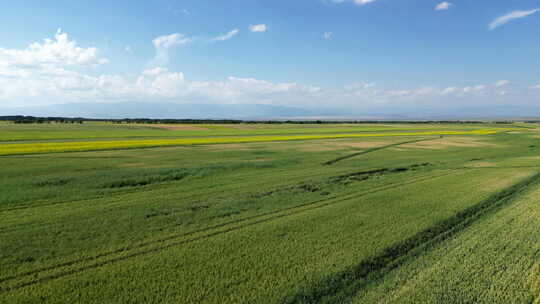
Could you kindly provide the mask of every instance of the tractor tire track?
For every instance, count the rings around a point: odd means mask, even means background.
[[[17,206],[9,208],[0,209],[0,213],[14,211],[46,207],[64,204],[79,203],[106,198],[117,197],[131,194],[142,191],[139,186],[138,189],[122,190],[114,193],[110,193],[103,195],[97,195],[93,197],[78,200],[58,201],[47,204],[23,206]],[[148,192],[158,190],[169,187],[175,183],[173,182],[159,184],[147,185],[145,190]],[[190,191],[199,190],[205,190],[206,194],[222,193],[222,190],[216,190],[212,192],[207,192],[208,186],[203,186],[189,189]],[[288,179],[293,178],[304,178],[321,177],[321,174],[311,174],[309,175],[298,175],[294,177],[287,176]],[[248,182],[253,180],[253,173],[243,175],[234,177],[237,178],[242,178]],[[291,170],[283,169],[269,172],[273,174],[285,173],[289,173]],[[230,188],[230,190],[244,189],[246,186],[236,187]],[[259,182],[254,185],[263,185],[268,182]],[[183,199],[198,196],[197,194],[186,197],[181,198]]]
[[[29,209],[39,208],[57,205],[64,204],[78,203],[100,199],[120,196],[142,191],[140,187],[134,187],[133,189],[121,190],[113,193],[109,193],[102,195],[97,195],[93,197],[83,199],[75,200],[60,201],[54,202],[48,204],[30,205],[24,205],[27,203],[17,203],[21,206],[17,206],[8,208],[0,209],[0,213],[5,212]],[[169,182],[167,183],[162,183],[158,184],[146,185],[146,191],[151,191],[158,190],[169,187],[175,182]],[[239,177],[249,179],[251,176],[251,174],[246,174]],[[209,188],[207,187],[202,187],[191,189],[189,190],[201,190]],[[273,172],[271,173],[288,172],[284,168],[280,170],[275,170],[278,172]],[[220,191],[215,191],[216,194]]]
[[[6,226],[0,229],[0,234],[11,233],[16,232],[29,227],[37,228],[41,228],[52,227],[58,225],[55,223],[24,223],[16,225]],[[254,188],[268,184],[268,182],[257,182],[247,185],[242,183],[242,186],[228,187],[223,187],[217,190],[211,191],[205,191],[204,194],[206,196],[216,194],[222,194],[226,192],[242,190],[248,188]],[[319,178],[322,176],[319,174],[311,174],[309,175],[287,176],[287,184],[291,184],[291,180],[296,180],[297,182],[317,177]],[[177,200],[187,200],[195,198],[201,196],[201,194],[193,194],[185,197],[181,197]],[[273,188],[269,191],[275,191],[281,189],[285,187],[285,185],[280,185]],[[114,203],[108,204],[105,206],[109,207],[117,205],[126,204],[123,202],[118,203]],[[91,201],[95,199],[95,198],[91,199],[86,199],[72,202],[78,203],[86,201]],[[204,190],[208,187],[199,187],[201,188],[190,189],[191,191],[196,190]],[[246,181],[250,181],[253,179],[246,178]],[[251,193],[250,191],[244,193],[247,195]],[[46,207],[43,205],[41,206],[34,206],[37,207]],[[2,211],[0,209],[0,214]],[[285,172],[287,171],[283,170]]]
[[[134,246],[122,248],[90,257],[74,260],[18,274],[0,279],[1,283],[22,279],[25,277],[38,275],[42,273],[87,262],[91,262],[99,259],[109,257],[117,254],[128,253],[127,255],[122,256],[74,269],[32,280],[28,282],[18,284],[11,287],[0,287],[0,293],[18,289],[56,279],[73,274],[100,267],[113,263],[144,255],[153,253],[173,247],[205,239],[282,218],[322,208],[368,195],[398,187],[455,174],[457,171],[453,171],[433,176],[424,176],[420,178],[400,183],[395,183],[379,187],[372,190],[360,193],[350,194],[340,198],[337,196],[331,197],[295,206],[248,217],[181,234],[173,235],[160,239],[142,243]],[[206,232],[236,224],[239,224],[256,219],[256,221],[219,231],[208,233],[203,235],[153,248],[133,253],[129,253],[131,251],[193,235]]]
[[[349,159],[357,156],[366,154],[377,151],[386,149],[388,148],[400,146],[405,144],[421,142],[424,141],[438,139],[436,138],[424,138],[424,139],[408,141],[404,142],[396,143],[379,147],[372,148],[362,151],[351,154],[346,155],[323,163],[325,165],[332,165],[343,160]]]

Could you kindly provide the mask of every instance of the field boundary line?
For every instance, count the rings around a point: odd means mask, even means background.
[[[325,165],[332,165],[343,160],[349,159],[358,156],[381,150],[387,149],[388,148],[400,146],[405,144],[421,142],[423,141],[439,139],[441,137],[437,137],[435,138],[426,138],[418,140],[414,140],[397,143],[387,145],[368,149],[358,152],[339,157],[329,161],[328,161],[322,164]]]

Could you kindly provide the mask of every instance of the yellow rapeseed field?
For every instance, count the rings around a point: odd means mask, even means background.
[[[296,135],[275,135],[253,136],[225,137],[195,138],[173,139],[154,139],[132,140],[115,140],[64,142],[16,143],[0,144],[0,155],[12,155],[33,154],[63,152],[91,151],[121,149],[173,146],[217,144],[242,143],[283,141],[306,140],[350,138],[373,137],[408,136],[462,135],[486,135],[509,131],[512,129],[496,128],[498,129],[484,129],[468,131],[433,131],[411,132],[378,133],[362,134],[355,133],[347,134]]]

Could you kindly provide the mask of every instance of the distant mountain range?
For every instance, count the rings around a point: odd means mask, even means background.
[[[181,119],[248,119],[283,118],[291,117],[312,116],[316,113],[299,108],[267,105],[250,104],[235,105],[191,104],[159,103],[129,102],[123,102],[121,103],[84,103],[62,104],[48,106],[16,108],[0,110],[0,116],[7,115],[21,115],[44,116],[98,118],[102,119],[123,118],[147,118],[164,119],[168,118]]]
[[[370,120],[419,120],[423,119],[436,120],[472,119],[479,119],[540,118],[540,107],[507,106],[489,107],[447,108],[443,110],[431,109],[390,108],[373,108],[365,111],[346,109],[327,110],[309,109],[294,107],[254,104],[232,104],[228,105],[202,104],[155,103],[147,102],[121,102],[119,103],[81,103],[61,104],[45,106],[12,108],[4,109],[0,108],[0,116],[11,115],[19,115],[69,117],[77,117],[107,119],[135,118],[176,119],[252,119],[256,120],[269,119],[347,119]]]

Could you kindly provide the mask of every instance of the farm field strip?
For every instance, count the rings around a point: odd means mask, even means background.
[[[405,263],[408,259],[412,259],[455,236],[482,218],[511,203],[526,191],[540,182],[540,172],[520,182],[492,195],[483,201],[464,210],[436,225],[420,232],[408,239],[402,241],[386,249],[379,255],[374,256],[357,264],[342,272],[329,277],[322,282],[320,282],[307,291],[290,297],[286,303],[318,303],[322,302],[343,303],[351,301],[357,293],[373,281],[381,279],[391,271]]]
[[[71,220],[69,222],[70,214],[76,215],[81,214],[88,213],[89,209],[84,206],[81,206],[80,210],[74,210],[72,206],[66,206],[68,213],[64,214],[63,209],[41,209],[34,215],[35,219],[29,218],[32,215],[19,212],[10,213],[9,217],[7,214],[3,216],[7,221],[10,218],[14,220],[14,223],[18,221],[17,219],[28,221],[28,224],[24,224],[18,223],[14,225],[9,225],[9,227],[4,227],[3,231],[7,237],[12,235],[16,235],[19,233],[20,237],[25,238],[25,234],[30,238],[32,234],[28,234],[31,230],[39,231],[50,235],[52,234],[61,233],[62,229],[66,229],[71,230],[70,226]],[[85,225],[84,222],[88,220],[88,226],[94,220],[96,215],[100,214],[100,208],[94,208],[95,203],[90,203],[90,208],[95,209],[95,215],[88,214],[88,217],[80,217],[75,221],[80,225]],[[154,210],[167,210],[167,216],[177,212],[181,212],[181,210],[177,208],[171,212],[166,209],[161,208],[167,208],[166,206],[162,206],[158,204]],[[117,201],[126,207],[131,208],[131,204],[127,198],[122,198]],[[246,212],[247,215],[260,213],[254,209],[250,210],[249,209],[242,211],[242,213]],[[296,204],[301,204],[306,201],[297,196],[294,200],[298,200]],[[58,218],[43,217],[44,214],[52,214],[57,215]],[[217,224],[223,222],[219,219],[208,224]],[[129,242],[124,244],[117,244],[120,246],[131,246]],[[140,200],[139,204],[144,205],[144,200]],[[29,267],[23,267],[22,271],[26,271],[24,268],[32,269]],[[416,172],[414,177],[418,176],[420,172]],[[47,221],[40,222],[42,217]],[[114,248],[113,243],[108,248]],[[392,180],[399,180],[398,176]],[[104,209],[103,209],[103,212],[110,213]],[[280,190],[279,186],[278,188],[273,188],[276,190]],[[370,188],[363,187],[363,189],[368,189]],[[352,187],[348,190],[354,190]],[[72,234],[74,238],[77,235]],[[139,240],[144,240],[144,238],[140,238]],[[209,201],[204,204],[208,205]],[[289,184],[286,188],[290,188]],[[316,192],[315,199],[318,194]],[[272,190],[268,192],[275,192]],[[426,173],[431,175],[432,173]],[[342,196],[344,193],[340,193]],[[142,221],[141,224],[145,224]],[[196,226],[191,228],[197,228]],[[73,255],[75,258],[77,255]],[[437,172],[437,170],[432,172]],[[125,220],[132,221],[127,219]],[[116,246],[117,248],[121,247]]]
[[[353,303],[407,303],[430,302],[463,303],[537,303],[540,295],[540,245],[538,241],[540,233],[540,210],[537,205],[540,194],[540,188],[537,184],[529,190],[523,193],[511,204],[505,206],[495,214],[477,222],[462,233],[435,247],[431,250],[421,253],[418,258],[407,263],[402,267],[394,269],[384,278],[377,282],[355,297]]]
[[[256,188],[260,186],[264,186],[269,182],[265,181],[261,182],[252,178],[251,174],[244,180],[238,180],[239,182],[246,183],[241,186],[227,185],[216,190],[212,191],[205,191],[202,193],[178,197],[177,200],[190,200],[199,197],[211,196],[215,194],[219,194],[223,195],[227,192],[235,192],[243,190],[248,192],[244,195],[253,194],[252,189]],[[1,216],[7,219],[9,217],[17,218],[23,215],[19,211],[30,209],[50,207],[65,204],[69,204],[68,208],[73,209],[73,204],[77,202],[77,204],[94,202],[93,207],[97,207],[96,202],[105,198],[89,198],[83,200],[75,201],[61,202],[45,205],[29,206],[25,208],[20,208],[0,210],[0,213],[5,212],[11,212],[12,214]],[[0,227],[0,234],[9,233],[31,228],[34,229],[43,229],[47,227],[52,227],[58,224],[53,223],[20,223],[15,225]],[[309,175],[301,174],[297,176],[287,176],[288,181],[281,185],[275,185],[270,191],[278,190],[290,185],[290,181],[300,182],[315,177],[320,177],[320,174],[313,174]],[[106,207],[120,206],[128,204],[129,198],[125,198],[125,199],[116,203],[107,203]],[[110,200],[113,196],[120,197],[129,193],[124,192],[112,195],[108,195],[105,199]],[[206,187],[201,187],[197,189],[188,189],[192,192],[198,190],[206,190]],[[141,189],[138,189],[131,192],[140,194]],[[48,211],[57,213],[61,211],[57,209],[55,210],[46,210]],[[150,191],[154,191],[159,189],[152,188]],[[86,209],[85,205],[80,208]],[[172,185],[166,185],[169,187]]]
[[[63,204],[82,203],[102,199],[109,199],[115,197],[136,193],[140,194],[143,191],[157,191],[178,185],[178,181],[174,181],[135,187],[127,187],[128,189],[93,197],[77,200],[58,201],[46,204],[36,204],[36,202],[22,202],[17,204],[21,205],[2,209],[0,207],[0,213],[28,209],[40,208]],[[194,194],[187,196],[179,196],[178,199],[190,199],[198,196],[212,194],[219,194],[225,191],[230,191],[245,190],[249,191],[253,188],[267,184],[267,181],[253,180],[253,172],[233,176],[241,183],[248,183],[249,187],[245,184],[240,185],[231,184],[227,184],[220,188],[215,190],[208,190],[208,185],[202,186],[195,188],[187,188],[184,190],[192,192],[198,190],[205,191],[198,194]],[[287,173],[288,182],[282,182],[289,184],[291,180],[295,181],[297,179],[301,180],[321,177],[321,173],[306,174],[303,172],[293,172],[289,169],[272,169],[274,170],[264,172],[268,175],[274,174]],[[340,174],[340,172],[345,173],[351,169],[342,169],[334,173]],[[330,173],[326,172],[330,177],[334,172]]]
[[[235,180],[242,183],[242,185],[234,184],[223,184],[219,186],[212,186],[212,190],[207,190],[209,185],[194,187],[185,187],[178,189],[178,182],[172,182],[148,185],[146,186],[134,187],[128,191],[124,191],[108,194],[104,197],[92,197],[80,200],[72,200],[61,202],[55,202],[50,204],[46,204],[22,206],[0,210],[0,213],[5,212],[15,212],[27,209],[43,208],[65,204],[69,204],[66,208],[72,209],[74,205],[93,201],[94,207],[99,200],[110,200],[111,198],[134,194],[141,195],[141,191],[148,192],[164,191],[163,190],[171,187],[174,192],[167,193],[171,194],[178,192],[177,200],[183,200],[195,198],[199,196],[206,196],[214,194],[221,194],[225,195],[228,192],[236,192],[243,189],[246,193],[256,194],[252,189],[256,189],[260,186],[264,186],[268,184],[269,180],[254,179],[252,172],[243,174],[234,176]],[[287,169],[273,169],[264,172],[272,180],[271,176],[286,173],[287,181],[280,180],[268,190],[285,188],[287,186],[291,187],[291,182],[300,182],[309,180],[313,178],[321,178],[330,177],[336,174],[350,173],[350,169],[341,169],[333,171],[315,172],[312,170],[307,174],[302,171],[298,172]],[[57,212],[60,210],[49,210],[53,212]],[[199,190],[202,192],[191,194]],[[19,217],[23,214],[16,213]],[[183,193],[189,193],[185,197]],[[109,207],[115,204],[108,204]],[[126,200],[131,199],[127,196]]]
[[[343,130],[321,129],[316,129],[310,132],[303,131],[293,132],[284,132],[277,130],[274,132],[237,132],[226,134],[222,134],[218,132],[197,135],[195,134],[177,134],[165,136],[129,136],[107,137],[85,138],[51,138],[16,140],[0,140],[0,145],[5,144],[27,144],[75,142],[94,142],[107,141],[130,140],[178,140],[182,139],[187,140],[194,139],[217,138],[242,137],[265,136],[292,136],[341,135],[357,134],[362,135],[370,135],[374,134],[378,135],[387,133],[408,132],[416,133],[417,132],[427,132],[429,128],[424,129],[405,129],[383,130],[374,130],[370,131],[358,130]],[[438,129],[439,132],[467,132],[479,130],[480,129]]]
[[[348,197],[354,198],[381,191],[404,185],[412,184],[414,183],[423,181],[432,178],[442,177],[456,172],[452,171],[441,174],[437,174],[433,175],[432,172],[425,173],[418,177],[409,180],[405,182],[396,182],[382,185],[361,193],[354,193],[348,194],[344,197],[350,198]],[[317,203],[338,198],[337,196],[332,196],[319,200],[314,201],[316,202],[311,202],[283,209],[273,211],[259,215],[257,215],[254,217],[269,215],[277,212],[286,211],[292,209],[303,207]],[[230,222],[236,224],[237,220]],[[219,224],[218,227],[219,227],[223,224]],[[253,219],[250,217],[246,219]],[[443,171],[448,171],[447,169]],[[225,224],[229,223],[224,223]]]
[[[347,134],[312,135],[266,136],[223,137],[156,140],[157,139],[141,140],[96,141],[94,142],[49,142],[45,143],[5,144],[0,144],[0,156],[48,153],[69,152],[96,151],[121,149],[144,148],[149,148],[171,146],[221,144],[266,142],[307,140],[326,139],[359,138],[374,137],[415,136],[454,135],[490,135],[512,130],[508,128],[493,129],[484,129],[468,131],[434,131],[412,132],[394,132],[384,133],[362,134],[353,133]]]
[[[0,234],[11,233],[27,229],[43,229],[47,227],[53,227],[59,224],[55,223],[34,223],[19,223],[15,225],[8,226],[4,226],[0,228]],[[52,204],[36,206],[28,208],[22,208],[7,210],[4,212],[13,211],[18,211],[26,209],[32,209],[46,207],[51,207],[68,203],[70,204],[69,209],[73,207],[72,203],[88,203],[96,201],[102,198],[90,198],[85,200],[62,202]],[[221,189],[204,193],[204,195],[221,194],[225,191],[231,191],[244,190],[244,187],[237,187],[233,188],[229,188]],[[127,205],[131,204],[127,198],[126,200],[113,203],[106,203],[106,207],[111,207]],[[183,197],[179,197],[178,200],[187,200],[192,199],[203,196],[203,194],[195,194]],[[259,183],[255,184],[251,184],[250,186],[261,186],[266,184],[264,183]],[[117,194],[116,197],[121,197],[121,194]],[[111,196],[110,196],[105,197],[110,200]],[[81,208],[86,209],[83,205]],[[4,215],[4,217],[8,217],[8,215]],[[124,195],[127,193],[121,193]],[[60,210],[56,210],[57,213]]]
[[[540,295],[540,247],[537,243],[537,199],[540,192],[540,138],[535,125],[491,124],[437,123],[416,125],[256,125],[160,126],[108,125],[103,123],[22,125],[0,124],[0,190],[0,233],[0,303],[144,303],[150,300],[162,303],[451,303],[480,301],[530,303]],[[26,141],[1,141],[8,137],[23,137]],[[120,146],[89,147],[101,143]],[[22,149],[6,155],[10,147]]]
[[[0,287],[0,292],[4,292],[32,285],[77,273],[90,269],[96,268],[142,255],[158,252],[162,250],[234,231],[289,216],[317,209],[344,202],[371,194],[398,187],[435,179],[457,173],[454,171],[436,175],[426,176],[404,182],[386,185],[361,193],[354,193],[343,197],[335,196],[299,205],[225,223],[194,231],[174,235],[144,243],[138,244],[129,248],[122,248],[118,250],[105,253],[95,256],[67,262],[27,272],[4,278],[0,278],[0,284],[11,281],[16,281],[15,285]],[[85,265],[76,269],[65,270],[59,273],[50,275],[46,275],[36,280],[36,276],[44,273],[79,264]],[[32,280],[22,283],[18,281],[24,278],[32,275]],[[145,248],[159,243],[159,246],[154,248]],[[114,256],[104,261],[97,261],[103,258],[108,258]],[[137,249],[145,249],[137,252],[130,252]],[[178,240],[186,237],[192,237],[184,240]],[[84,263],[92,262],[89,266],[84,264]]]
[[[301,230],[296,232],[294,238],[291,234],[291,241],[295,240],[295,243],[284,242],[282,238],[269,238],[272,247],[268,249],[268,254],[273,256],[272,259],[279,258],[281,251],[273,249],[277,244],[279,248],[283,247],[294,252],[295,244],[298,244],[302,253],[294,259],[290,260],[284,259],[288,266],[291,261],[294,265],[295,269],[300,270],[306,267],[310,267],[305,274],[309,277],[311,273],[311,259],[303,266],[302,261],[292,262],[302,256],[310,251],[303,253],[310,248],[302,247],[312,242],[308,240],[304,241],[303,235],[309,238],[320,236],[320,233],[326,231],[331,233],[322,233],[327,236],[319,241],[324,243],[326,248],[332,244],[338,245],[338,250],[348,250],[345,248],[339,248],[339,245],[326,238],[340,231],[339,227],[334,226],[337,215],[344,216],[348,214],[345,224],[350,228],[355,227],[359,229],[358,231],[345,233],[350,237],[356,233],[361,234],[357,241],[367,240],[366,245],[373,248],[370,250],[361,250],[361,244],[356,245],[353,243],[349,244],[354,251],[354,248],[361,251],[363,256],[371,251],[376,253],[381,249],[400,240],[400,237],[389,237],[395,241],[389,242],[382,239],[384,246],[377,249],[369,242],[370,232],[366,232],[362,227],[357,227],[358,224],[367,220],[365,228],[378,231],[379,227],[385,231],[384,235],[389,236],[387,233],[394,235],[400,231],[402,225],[406,226],[409,232],[415,232],[415,224],[398,217],[400,224],[396,225],[388,229],[383,228],[386,224],[381,220],[371,221],[366,218],[361,220],[363,212],[368,212],[365,216],[369,217],[374,215],[378,212],[372,209],[377,207],[382,202],[377,199],[387,196],[384,192],[359,201],[351,200],[343,205],[338,205],[334,206],[329,209],[315,209],[308,213],[296,215],[291,218],[287,217],[262,225],[254,225],[244,230],[237,230],[229,233],[225,236],[217,238],[207,238],[200,242],[191,242],[189,246],[170,247],[170,250],[161,251],[157,254],[124,260],[124,262],[116,264],[111,262],[107,267],[89,268],[93,271],[84,270],[74,276],[62,277],[57,280],[42,281],[43,285],[35,285],[30,288],[18,289],[12,289],[13,292],[5,293],[5,298],[9,299],[30,294],[34,297],[39,297],[42,289],[44,294],[56,293],[57,289],[60,293],[68,292],[71,294],[70,288],[74,288],[74,296],[78,289],[76,286],[94,286],[92,282],[104,282],[105,286],[116,283],[116,279],[121,280],[119,287],[123,286],[135,278],[139,277],[144,279],[148,270],[142,270],[140,265],[144,264],[150,267],[157,267],[156,271],[151,274],[162,275],[169,280],[169,275],[173,277],[171,286],[176,286],[182,290],[177,300],[181,302],[201,302],[200,298],[192,298],[198,292],[194,289],[192,294],[191,289],[185,290],[185,288],[191,288],[198,285],[199,279],[208,282],[214,286],[219,283],[217,280],[225,279],[224,285],[229,286],[232,284],[232,290],[220,291],[211,302],[220,302],[223,296],[228,296],[230,292],[246,292],[245,288],[253,289],[252,284],[258,281],[259,276],[251,277],[249,283],[239,286],[235,285],[236,280],[244,280],[242,268],[239,269],[235,267],[243,265],[230,265],[231,269],[238,269],[229,274],[233,276],[229,278],[224,278],[217,274],[210,276],[206,275],[206,270],[203,271],[203,275],[195,279],[193,283],[184,280],[184,275],[197,271],[200,266],[210,264],[208,271],[212,271],[215,267],[212,254],[206,255],[204,251],[207,246],[212,246],[217,245],[215,252],[220,252],[227,247],[227,256],[223,261],[235,261],[239,254],[247,254],[246,258],[250,261],[243,267],[248,267],[253,262],[257,263],[257,257],[264,252],[260,250],[266,248],[264,242],[260,242],[261,238],[264,240],[266,235],[271,235],[282,230],[277,227],[289,227],[293,229],[292,231],[286,228],[291,233],[297,229]],[[386,209],[394,207],[397,209],[388,212],[381,210],[380,211],[390,216],[399,214],[400,206],[409,206],[416,203],[414,198],[403,198],[408,203],[401,205],[401,201],[398,194],[404,192],[414,193],[419,190],[436,185],[440,185],[449,182],[453,185],[451,189],[458,189],[459,185],[464,185],[463,178],[459,177],[451,177],[441,180],[420,185],[416,185],[410,188],[397,189],[389,191],[394,199],[390,202],[383,203]],[[258,270],[263,271],[261,279],[266,281],[278,279],[280,274],[284,275],[288,274],[292,276],[291,280],[297,284],[302,284],[302,274],[294,271],[283,274],[284,269],[279,270],[270,275],[262,267]],[[415,218],[421,226],[425,228],[430,227],[439,221],[433,221],[429,211],[425,209],[421,216]],[[492,182],[498,176],[497,172],[492,171],[488,175],[472,173],[463,176],[474,177],[475,181],[474,184],[481,183],[481,185],[487,185],[482,180],[484,176],[489,178]],[[481,201],[475,199],[476,195],[470,196],[466,198],[459,194],[455,197],[465,198],[465,204],[457,203],[463,207],[474,205]],[[442,206],[442,211],[443,219],[454,214],[451,210],[455,208],[450,205],[455,205],[450,201],[446,201],[444,205],[451,208],[449,209]],[[320,232],[320,227],[314,226],[314,232],[308,227],[301,224],[306,222],[313,223],[319,222],[323,220],[320,224],[325,228]],[[176,266],[170,269],[166,266],[168,263],[162,260],[165,256],[177,262]],[[285,296],[284,289],[280,287],[279,291],[275,292],[271,302],[280,303],[279,298],[275,299],[277,294]],[[429,195],[425,196],[428,200],[435,199],[435,201],[429,203],[429,206],[437,207],[437,196],[433,196]],[[333,272],[340,269],[348,264],[339,263],[340,267],[336,268],[328,267],[325,271]],[[262,299],[250,301],[250,298],[245,298],[242,302],[249,303],[266,302]],[[159,293],[161,284],[155,280],[150,280],[158,289],[152,289]],[[523,178],[523,174],[515,174],[508,171],[507,173],[513,176],[512,180],[516,181],[515,177]],[[248,248],[231,249],[230,246],[237,247],[237,245],[244,243]],[[201,258],[193,257],[194,261],[191,261],[189,257],[197,254],[199,251],[202,256]],[[73,282],[73,287],[68,287],[64,288],[66,282]],[[196,261],[203,264],[197,266],[191,265]],[[184,300],[184,295],[193,300]],[[506,186],[515,182],[504,182]],[[264,259],[262,262],[264,266],[268,260]],[[223,265],[224,268],[228,269],[229,265]],[[225,302],[238,302],[239,300],[234,301],[230,300]],[[133,272],[139,273],[133,277]],[[500,189],[497,185],[494,189]],[[228,241],[234,241],[233,245]],[[215,265],[221,265],[222,261]],[[330,231],[326,229],[333,227]],[[402,235],[409,235],[408,232]],[[258,264],[250,267],[257,267]],[[454,210],[461,210],[460,206],[459,208]],[[272,269],[267,269],[270,273]],[[267,293],[272,293],[269,289]],[[482,199],[486,196],[481,195]],[[214,251],[208,247],[208,250]],[[353,214],[349,213],[354,210]],[[251,257],[250,253],[254,254]],[[299,225],[297,221],[300,221]],[[106,276],[107,278],[101,277]],[[224,272],[229,273],[229,271]]]
[[[401,125],[361,125],[357,124],[349,125],[286,125],[245,125],[241,126],[219,125],[118,125],[103,123],[89,123],[82,125],[46,124],[31,124],[27,125],[7,124],[1,124],[0,142],[11,142],[61,140],[95,140],[129,138],[133,139],[150,138],[210,137],[215,136],[226,136],[275,135],[303,135],[308,134],[343,133],[394,132],[413,132],[429,130],[435,128],[440,130],[449,131],[455,130],[466,131],[485,128],[485,125],[447,125],[441,126],[436,124],[420,125],[411,126],[406,124]],[[490,127],[500,128],[502,126],[488,125]]]
[[[36,211],[25,209],[18,209],[11,212],[4,213],[1,217],[3,226],[0,233],[10,233],[31,228],[41,230],[45,227],[50,227],[56,225],[54,221],[59,221],[59,219],[49,219],[53,223],[39,222],[44,214],[62,214],[65,210],[75,214],[87,212],[91,210],[100,211],[103,207],[112,208],[110,207],[132,206],[134,201],[137,199],[139,204],[146,204],[146,200],[137,198],[141,193],[133,193],[119,196],[113,201],[108,198],[91,199],[77,202],[77,205],[70,204],[42,206],[36,206],[40,211]],[[257,189],[257,186],[264,186],[269,182],[265,180],[253,179],[251,175],[246,175],[246,183],[244,187],[236,185],[227,184],[214,191],[197,193],[192,195],[175,197],[173,201],[184,200],[190,200],[200,196],[203,198],[209,196],[214,198],[214,194],[221,194],[227,197],[227,193],[234,192],[236,196],[240,195],[246,197],[261,194],[259,191],[254,192],[252,189]],[[272,187],[260,191],[267,192],[274,192],[285,189],[291,188],[291,181],[297,182],[299,186],[310,182],[311,178],[317,178],[325,180],[351,172],[351,169],[338,169],[340,170],[327,171],[325,170],[324,174],[310,170],[308,175],[302,172],[292,175],[288,173],[288,181],[279,180],[277,184],[272,184]],[[160,194],[156,191],[161,189],[153,189],[148,196],[153,197]],[[190,189],[190,193],[206,189],[200,188]],[[21,224],[21,218],[28,222]],[[180,194],[185,190],[180,189]],[[168,196],[174,193],[168,192]],[[358,170],[353,172],[358,174]],[[280,172],[283,170],[276,170]],[[428,172],[426,174],[432,174]],[[245,191],[237,192],[241,190]]]
[[[222,184],[218,186],[211,186],[212,190],[208,190],[209,185],[190,187],[189,184],[182,188],[178,189],[179,182],[168,182],[135,187],[129,187],[125,190],[120,191],[83,199],[53,202],[49,204],[35,204],[35,202],[20,202],[18,206],[2,209],[0,209],[0,213],[21,211],[27,209],[45,208],[57,205],[62,205],[69,204],[68,208],[73,208],[74,205],[92,201],[109,200],[112,198],[128,195],[145,193],[161,191],[168,188],[175,188],[171,190],[179,193],[177,199],[181,200],[190,199],[200,196],[207,196],[210,194],[223,194],[227,192],[235,192],[240,190],[244,190],[248,193],[256,193],[251,189],[256,189],[260,186],[266,186],[269,182],[268,180],[254,179],[254,172],[247,172],[234,175],[235,180],[243,184]],[[310,170],[306,175],[306,171],[292,171],[289,169],[278,169],[265,170],[265,176],[268,176],[279,175],[286,173],[287,181],[280,180],[277,184],[273,184],[270,190],[275,189],[276,190],[287,186],[291,186],[291,182],[297,183],[310,180],[314,178],[326,178],[351,172],[351,168],[337,168],[331,172],[322,168],[317,168],[318,171]],[[202,192],[194,194],[190,194],[199,190]],[[188,193],[189,195],[183,196],[184,193]],[[51,211],[58,212],[58,210],[52,210]]]

